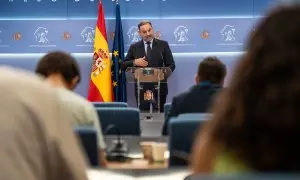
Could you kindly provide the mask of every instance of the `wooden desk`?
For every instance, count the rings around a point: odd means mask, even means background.
[[[123,163],[117,162],[109,162],[108,165],[108,169],[163,169],[168,168],[168,160],[165,160],[164,163],[153,163],[149,164],[148,161],[147,161],[143,159],[135,159],[128,162]]]

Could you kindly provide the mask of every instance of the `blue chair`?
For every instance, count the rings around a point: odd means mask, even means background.
[[[124,108],[128,107],[128,104],[124,102],[93,102],[94,107],[115,107]]]
[[[178,117],[171,118],[168,126],[169,134],[169,149],[170,155],[169,162],[169,166],[184,166],[188,165],[188,157],[191,152],[191,149],[194,142],[194,140],[196,133],[201,126],[211,117],[211,114],[193,113],[189,114],[185,114],[177,116]]]
[[[98,149],[97,132],[95,128],[89,127],[76,127],[78,128],[73,128],[73,130],[78,137],[79,141],[80,142],[85,154],[89,161],[91,166],[94,167],[99,166]]]
[[[121,135],[138,135],[138,137],[141,133],[140,124],[140,113],[138,109],[136,108],[121,108],[105,107],[103,108],[96,108],[97,113],[101,123],[102,131],[104,134],[109,135],[118,135],[118,130],[120,134]],[[115,129],[108,130],[107,128],[113,126],[111,125],[115,125]]]
[[[191,119],[195,119],[195,117],[202,119],[203,118],[209,119],[213,116],[212,115],[211,113],[186,113],[182,114],[179,114],[178,117],[181,118],[190,120]]]
[[[170,108],[171,110],[171,103],[165,103],[164,106],[164,113],[165,119],[166,121]]]

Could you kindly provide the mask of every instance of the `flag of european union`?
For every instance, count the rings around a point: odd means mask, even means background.
[[[114,94],[114,101],[119,102],[127,102],[126,83],[126,75],[124,70],[122,70],[122,63],[124,60],[124,48],[123,35],[121,18],[120,11],[120,6],[117,0],[116,3],[116,20],[114,38],[112,54],[112,62],[113,60],[112,70]]]

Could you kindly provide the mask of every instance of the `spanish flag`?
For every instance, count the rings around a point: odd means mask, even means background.
[[[89,101],[108,102],[112,102],[113,91],[112,87],[111,62],[108,44],[107,39],[105,22],[104,15],[104,11],[102,1],[100,0],[98,6],[98,17],[95,32],[93,59],[92,65],[90,85],[89,89],[88,98]]]

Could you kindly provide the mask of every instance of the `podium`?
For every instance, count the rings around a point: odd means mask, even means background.
[[[153,117],[153,104],[155,109],[157,109],[158,114],[160,111],[160,89],[162,84],[167,82],[168,77],[170,76],[172,72],[170,68],[166,67],[130,67],[126,69],[127,82],[131,83],[135,83],[136,90],[137,96],[137,105],[140,110],[141,101],[148,102],[150,105],[150,117]],[[154,89],[156,93],[150,90],[145,91],[144,94],[143,99],[141,99],[141,91],[144,90],[144,86],[148,84],[153,85]],[[154,94],[158,94],[155,97]]]

